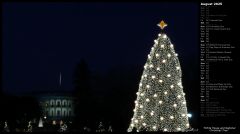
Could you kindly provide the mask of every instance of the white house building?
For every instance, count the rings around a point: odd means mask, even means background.
[[[39,102],[42,109],[42,113],[44,118],[49,121],[59,121],[61,120],[66,121],[73,120],[71,119],[75,116],[74,111],[74,99],[72,96],[55,94],[53,95],[41,95],[39,98]]]

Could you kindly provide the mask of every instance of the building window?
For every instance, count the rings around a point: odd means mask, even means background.
[[[57,106],[58,108],[61,104],[60,100],[58,100],[57,102]]]
[[[71,107],[71,101],[69,99],[68,104],[68,106]]]
[[[64,111],[63,114],[63,116],[67,116],[66,113],[66,111]]]
[[[54,106],[54,100],[51,100],[51,101],[50,105],[53,106]]]
[[[57,116],[60,116],[60,111],[58,109],[57,114]]]
[[[65,101],[65,106],[67,106],[67,101]]]
[[[67,101],[65,100],[63,100],[62,104],[64,105],[62,106],[67,106]]]
[[[54,111],[52,109],[52,116],[54,116]]]

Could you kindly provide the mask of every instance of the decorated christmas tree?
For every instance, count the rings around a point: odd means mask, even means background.
[[[27,128],[27,132],[32,132],[32,128],[31,121],[29,121],[28,124]]]
[[[10,132],[7,122],[5,120],[4,128],[3,132]]]
[[[163,20],[157,25],[161,28],[161,32],[156,40],[154,40],[154,45],[151,49],[151,51],[147,58],[147,62],[144,66],[144,70],[139,85],[139,89],[137,93],[137,98],[135,102],[134,114],[129,127],[128,130],[130,132],[134,130],[139,131],[156,131],[171,132],[184,131],[190,127],[187,115],[187,109],[185,97],[185,93],[183,92],[182,79],[182,74],[180,65],[177,53],[175,53],[174,46],[171,42],[167,35],[162,31],[167,25]]]
[[[66,132],[67,130],[67,124],[65,123],[61,120],[60,123],[60,127],[58,131],[61,132]]]
[[[43,127],[43,122],[41,117],[39,120],[38,128],[39,127]]]
[[[95,131],[98,132],[105,132],[105,130],[102,122],[100,122],[97,130]]]

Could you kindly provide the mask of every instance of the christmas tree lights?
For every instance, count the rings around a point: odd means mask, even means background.
[[[137,93],[137,98],[135,102],[134,114],[129,127],[128,130],[130,132],[136,129],[138,131],[156,131],[171,132],[184,131],[190,127],[189,125],[187,109],[186,102],[183,90],[182,81],[182,74],[179,61],[173,45],[168,37],[165,33],[160,33],[157,38],[154,42],[154,46],[152,47],[149,55],[148,55],[146,64],[144,66],[144,70],[139,85],[139,89]],[[159,25],[162,30],[168,25],[162,20]]]

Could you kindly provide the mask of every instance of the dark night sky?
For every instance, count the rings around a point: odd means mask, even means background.
[[[195,3],[3,3],[3,41],[2,45],[3,55],[3,91],[15,94],[34,90],[39,91],[45,89],[53,90],[58,88],[59,72],[62,72],[63,80],[63,88],[73,90],[72,79],[73,70],[76,64],[83,58],[87,61],[91,70],[103,73],[112,68],[118,66],[125,66],[138,65],[142,68],[146,61],[147,55],[153,45],[153,41],[157,36],[160,31],[157,23],[163,19],[169,24],[165,31],[175,46],[175,50],[179,55],[180,62],[182,66],[183,73],[188,71],[187,79],[191,80],[192,75],[196,74],[194,69],[184,67],[193,64],[192,68],[196,67],[198,62],[198,5]]]

